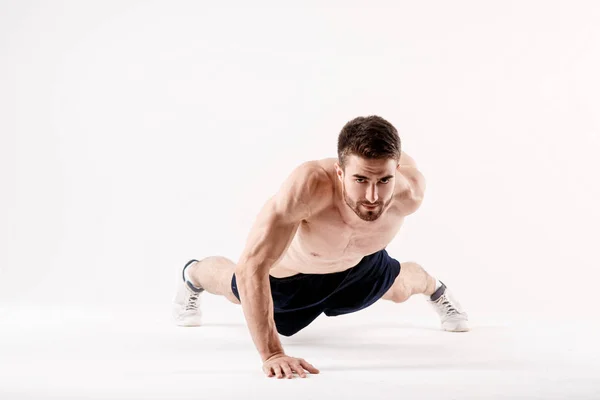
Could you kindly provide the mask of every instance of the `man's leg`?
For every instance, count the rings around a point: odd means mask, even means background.
[[[241,304],[232,290],[232,279],[237,265],[225,257],[213,256],[190,264],[186,270],[186,275],[191,284],[212,294],[221,295],[236,304]],[[295,278],[291,280],[284,278],[270,278],[272,294],[285,303],[295,302],[296,306],[301,306],[302,299],[306,294],[306,288],[312,296],[308,303],[315,302],[315,295],[325,297],[327,293],[318,294],[311,284],[312,280],[319,282],[324,279],[326,275],[304,275],[301,279]],[[273,301],[276,308],[274,316],[278,332],[285,336],[291,336],[307,326],[323,312],[323,307],[319,304],[308,307],[300,307],[292,312],[287,312],[283,310],[277,310],[277,301]],[[334,278],[328,286],[339,286],[339,282]],[[322,289],[328,287],[322,282],[318,287]],[[305,288],[304,293],[299,289]]]
[[[427,273],[419,264],[412,262],[401,263],[401,270],[390,289],[386,293],[382,298],[398,303],[404,302],[414,294],[422,294],[427,295],[430,303],[434,308],[440,317],[443,330],[454,332],[464,332],[469,330],[468,316],[460,304],[446,287],[446,286],[440,283],[440,287],[436,287],[437,280]]]
[[[192,284],[197,287],[201,287],[211,294],[222,295],[235,304],[240,304],[240,302],[233,293],[231,287],[231,282],[236,266],[234,262],[227,258],[219,256],[212,256],[193,263],[187,269],[187,274]]]
[[[404,302],[414,294],[423,294],[430,296],[435,292],[436,284],[436,279],[427,273],[419,264],[412,262],[401,263],[401,269],[400,273],[396,278],[391,288],[384,294],[383,299],[389,300],[398,303]]]

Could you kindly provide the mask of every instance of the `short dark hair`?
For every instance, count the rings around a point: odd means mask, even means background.
[[[401,151],[401,140],[395,127],[380,116],[373,115],[371,116],[354,118],[345,124],[338,137],[338,157],[340,166],[344,167],[345,160],[347,156],[353,154],[365,158],[381,159],[386,158],[400,159]]]

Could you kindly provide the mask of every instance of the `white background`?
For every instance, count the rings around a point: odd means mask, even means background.
[[[25,352],[59,348],[49,359],[65,358],[61,348],[36,339],[90,323],[109,331],[134,320],[147,336],[168,323],[170,303],[186,260],[220,254],[237,261],[257,211],[294,167],[305,160],[336,156],[336,137],[344,123],[357,116],[380,115],[398,127],[404,150],[414,158],[428,180],[425,200],[387,250],[400,261],[417,261],[452,288],[471,315],[474,328],[492,321],[499,330],[517,320],[541,327],[544,320],[552,329],[579,325],[597,330],[599,206],[600,96],[600,4],[595,2],[547,1],[305,2],[295,7],[266,2],[68,1],[15,1],[0,1],[0,303],[6,360],[23,359]],[[237,327],[235,334],[223,327],[249,355],[241,373],[260,371],[238,307],[206,294],[207,320],[225,318]],[[434,318],[421,299],[401,305],[376,304],[373,310],[347,317],[363,327],[380,312],[385,321],[424,315]],[[31,379],[21,378],[18,368],[5,363],[5,371],[13,371],[12,386],[0,381],[0,393],[28,396]],[[588,362],[600,363],[599,348],[592,339],[582,354]],[[203,333],[168,331],[172,341],[190,340]],[[75,389],[66,382],[62,394],[82,395],[91,384]],[[600,384],[588,380],[589,389],[580,396],[600,393]],[[318,320],[316,329],[336,326],[336,319]],[[98,337],[92,333],[80,343],[96,346]],[[567,344],[582,340],[570,333],[560,337]],[[42,368],[36,355],[27,360]]]

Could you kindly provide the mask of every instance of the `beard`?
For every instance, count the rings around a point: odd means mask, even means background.
[[[344,186],[343,189],[343,197],[345,202],[355,213],[358,217],[365,221],[375,221],[380,217],[384,210],[390,203],[392,201],[392,197],[386,202],[379,201],[374,203],[371,203],[367,201],[354,201],[348,197]],[[363,204],[377,206],[374,208],[360,208]]]

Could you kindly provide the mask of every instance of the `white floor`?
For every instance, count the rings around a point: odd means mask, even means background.
[[[473,328],[469,333],[448,333],[439,330],[434,315],[430,312],[405,314],[401,307],[390,303],[379,303],[359,313],[333,318],[321,317],[312,325],[294,337],[282,339],[288,354],[304,358],[322,370],[320,374],[303,379],[281,380],[263,377],[259,360],[246,329],[240,308],[213,296],[204,296],[205,326],[197,328],[178,328],[169,323],[168,307],[153,313],[146,310],[125,309],[120,315],[102,311],[3,309],[0,325],[0,399],[288,399],[326,399],[335,397],[369,399],[600,399],[600,330],[597,322],[590,320],[573,321],[557,315],[560,320],[533,321],[523,316],[511,319],[471,316]]]

